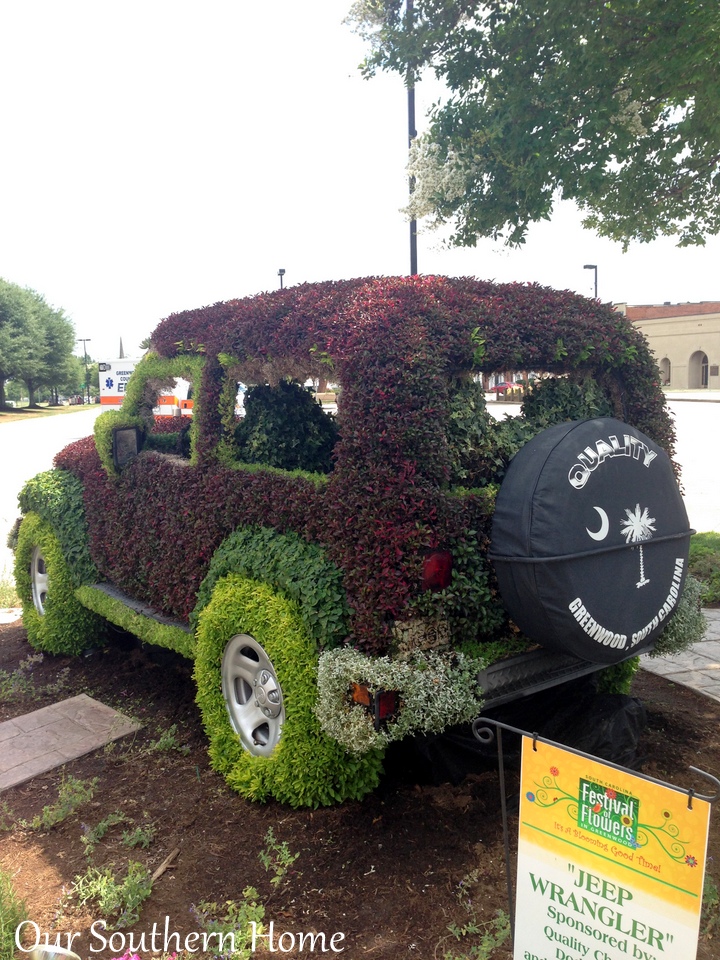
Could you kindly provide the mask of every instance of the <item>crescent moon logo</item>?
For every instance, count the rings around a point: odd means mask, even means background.
[[[601,521],[601,525],[599,531],[593,532],[586,527],[586,531],[591,538],[597,541],[603,540],[607,537],[609,530],[609,520],[606,511],[600,507],[596,506],[593,509],[599,514]]]

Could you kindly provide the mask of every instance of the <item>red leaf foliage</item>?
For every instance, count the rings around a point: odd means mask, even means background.
[[[459,541],[473,529],[484,552],[491,521],[478,498],[451,496],[446,488],[450,462],[445,435],[451,375],[469,371],[539,370],[553,372],[584,371],[602,381],[612,394],[617,414],[672,451],[674,434],[659,385],[656,366],[643,337],[624,317],[595,301],[535,285],[495,284],[465,278],[415,277],[367,279],[304,285],[172,315],[160,323],[152,337],[153,350],[166,357],[200,352],[207,358],[199,393],[199,467],[184,466],[160,455],[145,454],[130,465],[118,481],[105,476],[90,440],[73,444],[59,455],[56,463],[83,479],[93,559],[106,578],[169,614],[186,619],[216,547],[237,526],[258,525],[293,532],[324,547],[343,573],[352,615],[353,642],[368,652],[385,653],[393,620],[402,618],[408,601],[418,593],[424,552]],[[336,467],[325,487],[291,474],[243,471],[221,466],[213,456],[221,431],[219,404],[224,373],[219,354],[233,355],[248,370],[293,370],[301,376],[329,376],[342,385],[341,440],[336,448]]]

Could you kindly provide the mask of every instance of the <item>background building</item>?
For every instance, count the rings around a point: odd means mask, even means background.
[[[694,389],[720,390],[720,301],[707,301],[699,303],[692,303],[632,306],[627,304],[615,304],[616,309],[626,315],[646,337],[658,363],[663,384],[673,390]]]

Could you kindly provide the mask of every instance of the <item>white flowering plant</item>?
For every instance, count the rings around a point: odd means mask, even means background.
[[[473,720],[479,713],[484,700],[477,679],[478,673],[487,665],[486,661],[459,653],[413,652],[405,658],[392,660],[388,657],[369,657],[354,649],[342,648],[325,652],[320,656],[318,668],[318,695],[316,714],[325,733],[337,741],[351,753],[364,753],[374,748],[381,748],[412,733],[439,732],[452,725]],[[373,696],[380,691],[396,691],[399,697],[399,711],[376,730],[373,714],[368,709],[352,700],[352,683],[364,684]]]

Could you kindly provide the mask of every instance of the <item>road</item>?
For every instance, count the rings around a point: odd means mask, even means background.
[[[54,454],[74,440],[91,434],[100,407],[65,415],[32,420],[15,421],[0,425],[0,448],[2,459],[0,474],[0,579],[8,577],[12,570],[12,554],[6,547],[7,536],[18,514],[17,495],[25,482],[36,473],[51,468]],[[685,501],[691,526],[698,531],[720,531],[720,497],[717,492],[720,478],[720,402],[697,402],[670,400],[669,407],[675,419],[678,439],[677,455],[683,471],[683,484]],[[519,412],[519,404],[494,404],[492,399],[487,406],[496,415]]]
[[[17,495],[26,481],[39,472],[50,469],[55,454],[72,441],[92,434],[95,419],[101,411],[99,406],[88,409],[80,409],[76,412],[31,420],[21,420],[0,424],[0,580],[12,575],[13,555],[6,545],[7,537],[19,513]]]

